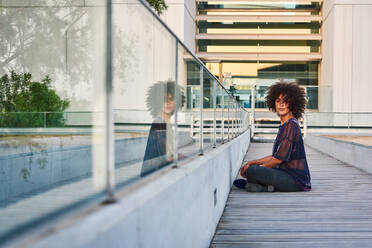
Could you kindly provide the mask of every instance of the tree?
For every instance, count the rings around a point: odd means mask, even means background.
[[[44,125],[56,127],[64,125],[65,121],[63,113],[69,105],[69,101],[65,99],[61,99],[51,85],[51,78],[47,76],[39,82],[32,82],[32,75],[29,73],[25,73],[17,74],[16,72],[12,71],[9,76],[7,73],[0,78],[0,127],[43,127]],[[39,112],[51,112],[45,114]]]
[[[151,6],[154,8],[158,15],[160,15],[164,12],[163,11],[167,9],[168,7],[164,0],[146,0],[150,5]]]

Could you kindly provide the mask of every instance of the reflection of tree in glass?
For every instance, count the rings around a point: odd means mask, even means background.
[[[60,8],[44,7],[42,8],[1,8],[1,23],[6,23],[7,25],[0,25],[0,59],[0,67],[1,73],[12,70],[21,71],[25,72],[30,70],[35,59],[37,58],[36,66],[43,66],[47,68],[64,68],[65,51],[58,45],[65,40],[65,32],[68,25],[68,20],[73,20],[77,17],[81,16],[83,9],[77,8],[73,9],[69,8]],[[70,29],[70,35],[82,36],[83,29]],[[45,0],[35,0],[35,5],[46,6]]]
[[[51,86],[51,79],[47,76],[40,82],[33,82],[31,74],[28,73],[18,74],[12,71],[10,75],[6,74],[0,78],[0,127],[26,127],[63,126],[65,121],[63,113],[69,105],[69,101],[60,98]],[[46,115],[39,112],[53,112]]]
[[[95,36],[105,37],[105,31],[103,27],[98,31],[96,23],[97,15],[103,14],[106,9],[96,11],[92,8],[82,7],[60,7],[62,1],[56,0],[32,0],[32,6],[60,6],[54,7],[0,8],[0,23],[7,25],[0,25],[0,75],[11,71],[32,73],[33,77],[39,80],[46,75],[53,77],[57,91],[69,98],[73,109],[89,111],[92,104],[94,66],[95,56],[97,52],[92,49],[96,41]],[[127,35],[127,24],[117,23],[113,30],[115,55],[114,62],[116,80],[123,82],[129,81],[127,71],[131,71],[131,76],[139,72],[131,67],[139,68],[137,61],[133,61],[136,55],[135,45],[139,38],[136,34]],[[76,4],[76,0],[64,0],[64,6]],[[102,67],[106,61],[101,61]]]
[[[88,19],[85,14],[86,10],[83,8],[72,7],[68,8],[54,7],[32,7],[28,8],[0,8],[0,23],[4,23],[7,25],[0,25],[0,75],[11,71],[24,72],[32,72],[35,77],[41,77],[46,74],[52,75],[59,83],[62,79],[64,84],[58,84],[65,87],[65,91],[73,93],[72,87],[77,83],[89,81],[91,74],[91,63],[86,63],[90,60],[87,48],[87,44],[91,36],[91,29],[88,28]],[[51,6],[55,5],[60,1],[33,0],[33,6]],[[66,0],[66,6],[74,0]],[[73,66],[68,65],[73,61]]]
[[[128,84],[136,81],[136,79],[140,73],[140,62],[138,56],[139,52],[136,45],[140,39],[137,33],[133,33],[129,34],[118,26],[114,26],[114,52],[117,56],[114,55],[113,59],[114,65],[114,70],[115,76],[117,76],[120,82],[123,82]],[[126,88],[129,86],[122,84],[117,85],[116,88],[122,94],[126,93]]]

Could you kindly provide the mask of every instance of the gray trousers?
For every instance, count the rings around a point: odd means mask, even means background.
[[[288,174],[280,170],[274,169],[256,165],[252,165],[246,170],[246,174],[247,182],[250,183],[263,185],[265,186],[270,185],[274,186],[275,190],[278,191],[288,192],[303,191],[299,186],[295,184],[295,180]]]

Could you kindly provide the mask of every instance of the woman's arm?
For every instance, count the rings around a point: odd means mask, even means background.
[[[267,156],[263,158],[255,160],[252,160],[246,163],[247,164],[249,163],[250,165],[254,164],[259,165],[261,165],[271,160],[272,156],[270,155],[268,156]]]
[[[263,158],[255,160],[252,160],[248,162],[241,168],[240,173],[242,177],[245,177],[245,172],[249,167],[250,166],[254,164],[257,165],[261,165],[268,162],[272,159],[272,156],[270,155],[268,156],[267,156]]]
[[[274,157],[271,157],[271,159],[262,164],[263,167],[272,168],[279,164],[280,164],[284,161],[278,159]]]
[[[245,178],[245,171],[252,165],[261,165],[268,168],[272,168],[276,166],[276,165],[281,163],[284,162],[280,160],[275,158],[270,155],[260,159],[254,160],[248,162],[241,168],[240,172],[241,176]]]

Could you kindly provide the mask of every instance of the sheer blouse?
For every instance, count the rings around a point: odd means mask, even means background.
[[[311,190],[311,179],[306,157],[303,140],[301,134],[301,130],[298,122],[296,118],[291,118],[284,123],[285,124],[279,126],[278,133],[273,147],[272,156],[278,159],[284,161],[273,169],[281,170],[287,173],[293,177],[296,183],[302,190],[307,191]]]

